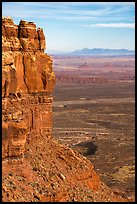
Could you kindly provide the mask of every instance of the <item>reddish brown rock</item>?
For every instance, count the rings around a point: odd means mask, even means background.
[[[87,159],[71,149],[60,144],[52,138],[51,129],[52,131],[52,103],[53,99],[52,94],[55,81],[55,77],[52,68],[52,60],[48,55],[44,54],[45,44],[45,37],[41,28],[36,31],[36,25],[31,22],[21,21],[18,27],[14,23],[11,18],[3,18],[2,21],[3,32],[2,51],[2,156],[3,160],[2,171],[2,202],[61,202],[86,201],[90,202],[103,201],[107,202],[112,201],[127,201],[126,199],[116,196],[106,185],[101,182],[100,178],[96,173],[92,164]]]
[[[44,54],[45,44],[45,38],[42,29],[36,30],[36,26],[34,23],[21,20],[19,26],[15,25],[12,19],[8,17],[2,19],[3,40],[2,43],[2,84],[3,110],[3,128],[4,133],[3,146],[3,158],[13,156],[18,156],[23,154],[25,142],[27,138],[27,135],[38,134],[46,134],[49,138],[51,135],[51,118],[52,112],[51,108],[52,102],[52,92],[54,87],[55,79],[54,73],[52,69],[52,60],[48,55]],[[20,132],[24,131],[20,127],[24,122],[26,127],[25,134]],[[17,134],[16,139],[17,137],[16,143],[14,136]],[[24,139],[22,139],[22,134],[24,134]],[[12,124],[13,124],[14,122],[14,128]]]
[[[14,24],[13,20],[9,17],[7,18],[3,18],[2,21],[3,25],[2,23],[2,36],[8,38],[14,37],[18,37],[18,26]]]
[[[38,28],[37,33],[38,33],[39,45],[41,50],[47,49],[46,48],[46,42],[45,44],[46,40],[45,42],[45,36],[43,32],[43,29],[42,28]]]

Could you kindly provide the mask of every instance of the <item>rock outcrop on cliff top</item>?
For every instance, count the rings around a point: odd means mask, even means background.
[[[62,145],[52,137],[52,93],[55,82],[55,76],[52,67],[52,59],[46,54],[44,54],[45,44],[45,37],[42,29],[40,28],[36,29],[36,25],[32,22],[20,21],[19,25],[15,25],[12,19],[8,17],[2,19],[2,202],[21,202],[67,201],[89,201],[94,202],[98,201],[102,202],[117,201],[128,201],[117,195],[101,181],[99,176],[96,173],[92,164],[87,159],[71,149]]]

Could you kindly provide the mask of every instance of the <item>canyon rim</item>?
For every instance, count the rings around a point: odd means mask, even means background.
[[[37,29],[35,23],[21,20],[19,25],[15,25],[13,21],[10,17],[3,17],[2,20],[2,201],[5,202],[59,202],[63,201],[67,202],[74,201],[109,202],[124,201],[128,202],[132,201],[123,198],[116,194],[107,186],[102,182],[100,178],[94,170],[94,166],[87,158],[72,150],[72,149],[61,144],[52,137],[52,104],[53,98],[52,94],[55,83],[55,75],[52,68],[52,61],[51,57],[44,53],[46,46],[43,29],[39,28]]]

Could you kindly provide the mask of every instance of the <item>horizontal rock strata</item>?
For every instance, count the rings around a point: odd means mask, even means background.
[[[8,17],[2,19],[2,156],[3,160],[2,169],[2,202],[50,202],[54,201],[58,202],[65,201],[92,201],[90,202],[103,201],[124,201],[126,200],[117,196],[105,185],[101,182],[100,178],[96,173],[92,164],[85,158],[71,149],[60,144],[52,138],[51,129],[52,131],[52,94],[55,81],[55,77],[52,68],[52,59],[46,54],[44,54],[45,44],[45,37],[41,28],[36,29],[36,25],[32,22],[20,21],[19,25],[15,25],[12,19]]]
[[[54,87],[55,79],[54,73],[52,69],[52,59],[46,54],[44,54],[44,49],[46,48],[45,41],[45,37],[42,29],[40,28],[36,29],[36,25],[32,22],[28,22],[21,20],[18,26],[14,24],[13,20],[10,18],[3,18],[2,21],[2,117],[3,121],[2,130],[3,131],[2,138],[2,158],[15,157],[19,156],[24,154],[25,149],[25,145],[27,141],[30,137],[38,135],[43,134],[47,137],[51,137],[52,113],[52,92]]]

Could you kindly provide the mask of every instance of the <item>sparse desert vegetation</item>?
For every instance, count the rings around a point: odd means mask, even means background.
[[[135,84],[134,80],[135,74],[134,61],[134,57],[129,56],[125,57],[95,57],[87,56],[83,57],[77,56],[78,57],[64,56],[66,57],[58,56],[53,56],[54,62],[54,70],[57,78],[54,92],[53,115],[53,136],[62,143],[72,148],[88,158],[94,165],[96,171],[101,177],[103,181],[117,192],[126,197],[134,195],[135,187],[135,126],[134,121],[135,123]]]
[[[75,201],[82,202],[135,202],[134,190],[135,170],[134,145],[134,58],[130,56],[125,58],[120,57],[114,58],[108,58],[84,57],[76,56],[54,57],[53,61],[49,55],[44,53],[46,46],[44,33],[42,28],[36,28],[35,23],[21,20],[18,26],[10,17],[3,17],[2,20],[2,202],[71,202]],[[56,86],[54,91],[55,82],[56,80]]]

